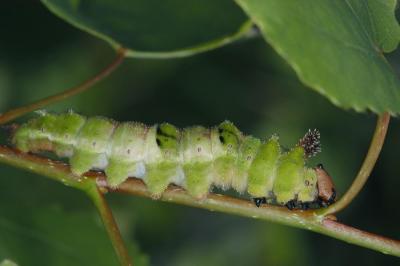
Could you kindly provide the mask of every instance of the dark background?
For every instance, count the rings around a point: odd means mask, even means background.
[[[196,124],[212,126],[228,118],[244,132],[262,138],[278,133],[283,144],[289,147],[295,144],[308,128],[318,128],[321,132],[323,151],[310,164],[322,162],[334,178],[340,196],[351,183],[365,155],[375,126],[376,116],[370,113],[362,114],[340,109],[318,94],[302,85],[290,67],[259,37],[185,59],[161,60],[128,59],[116,72],[89,91],[58,104],[49,106],[47,110],[64,111],[70,108],[86,115],[101,115],[120,120],[134,120],[151,124],[167,121],[181,127]],[[314,233],[275,224],[125,195],[107,195],[124,237],[140,262],[158,265],[400,265],[398,259]],[[114,253],[94,207],[82,193],[45,178],[5,165],[0,165],[0,259],[9,258],[22,265],[116,265]],[[89,78],[113,59],[115,53],[106,43],[74,28],[51,14],[37,1],[19,1],[0,4],[0,113],[7,110],[61,91]],[[400,238],[399,226],[400,216],[398,209],[400,181],[398,152],[400,147],[398,119],[393,119],[383,151],[373,173],[362,192],[349,207],[338,215],[339,219],[349,225],[396,239]],[[393,53],[388,57],[398,73],[399,53]],[[7,140],[3,133],[2,142]]]

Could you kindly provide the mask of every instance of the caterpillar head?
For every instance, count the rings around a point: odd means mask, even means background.
[[[318,164],[316,168],[315,166],[315,171],[317,175],[318,198],[321,202],[322,207],[323,206],[327,206],[335,202],[336,194],[335,186],[331,177],[325,170],[322,164]]]

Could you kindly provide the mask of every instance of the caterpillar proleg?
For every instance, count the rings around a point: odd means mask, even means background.
[[[121,123],[102,117],[94,117],[88,118],[71,111],[66,113],[54,114],[45,112],[18,127],[12,135],[12,143],[23,152],[51,151],[60,157],[68,157],[72,173],[80,176],[91,169],[104,170],[110,186],[117,187],[129,177],[135,177],[143,180],[152,196],[157,199],[170,184],[175,184],[184,188],[193,197],[199,199],[206,197],[212,186],[224,189],[232,188],[240,193],[248,193],[258,207],[261,203],[273,203],[286,206],[290,209],[295,208],[316,208],[328,205],[334,201],[336,193],[332,180],[322,166],[311,168],[306,166],[306,160],[320,151],[319,132],[315,130],[309,130],[296,146],[283,153],[276,135],[264,140],[243,134],[230,121],[225,121],[217,126],[210,128],[195,126],[179,129],[167,122],[150,126],[135,122],[125,122]]]

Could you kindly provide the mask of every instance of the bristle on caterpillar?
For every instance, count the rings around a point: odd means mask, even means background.
[[[304,136],[304,137],[299,140],[299,144],[298,145],[303,147],[305,152],[305,156],[309,158],[314,156],[320,152],[321,152],[320,133],[317,129],[312,129],[314,130],[309,129],[307,133]]]
[[[105,172],[108,184],[113,188],[117,187],[129,177],[141,178],[154,198],[159,198],[170,183],[183,187],[189,195],[197,199],[204,199],[213,186],[225,190],[231,188],[241,193],[246,193],[255,200],[256,206],[273,203],[291,208],[307,208],[311,206],[324,206],[331,203],[333,183],[321,187],[321,194],[317,184],[327,184],[328,175],[319,170],[306,166],[306,159],[320,152],[320,135],[317,129],[309,130],[293,149],[283,150],[276,135],[262,139],[243,134],[232,122],[225,121],[214,127],[195,126],[179,129],[167,122],[150,126],[135,122],[119,122],[101,117],[86,117],[70,111],[62,114],[53,114],[42,111],[39,116],[10,131],[13,145],[23,152],[51,151],[60,157],[68,157],[72,173],[79,176],[90,170],[101,170]],[[325,205],[317,203],[322,199]]]

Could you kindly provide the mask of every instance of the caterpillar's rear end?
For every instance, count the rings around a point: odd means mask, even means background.
[[[72,112],[61,114],[44,113],[22,125],[17,129],[12,137],[12,141],[17,148],[25,152],[52,151],[60,157],[68,157],[72,172],[79,176],[92,169],[105,170],[110,186],[116,187],[129,177],[135,177],[143,179],[154,198],[159,198],[170,183],[184,187],[190,195],[198,199],[205,198],[213,185],[225,189],[233,188],[240,193],[247,193],[254,198],[257,206],[264,202],[285,205],[289,208],[303,208],[325,206],[332,203],[336,195],[332,180],[322,167],[310,168],[305,165],[307,158],[320,152],[319,131],[309,131],[294,148],[287,152],[282,152],[276,135],[263,141],[251,136],[245,136],[231,123],[226,121],[215,127],[210,128],[195,126],[180,130],[168,123],[150,126],[134,122],[119,123],[112,120],[100,117],[87,118]]]

